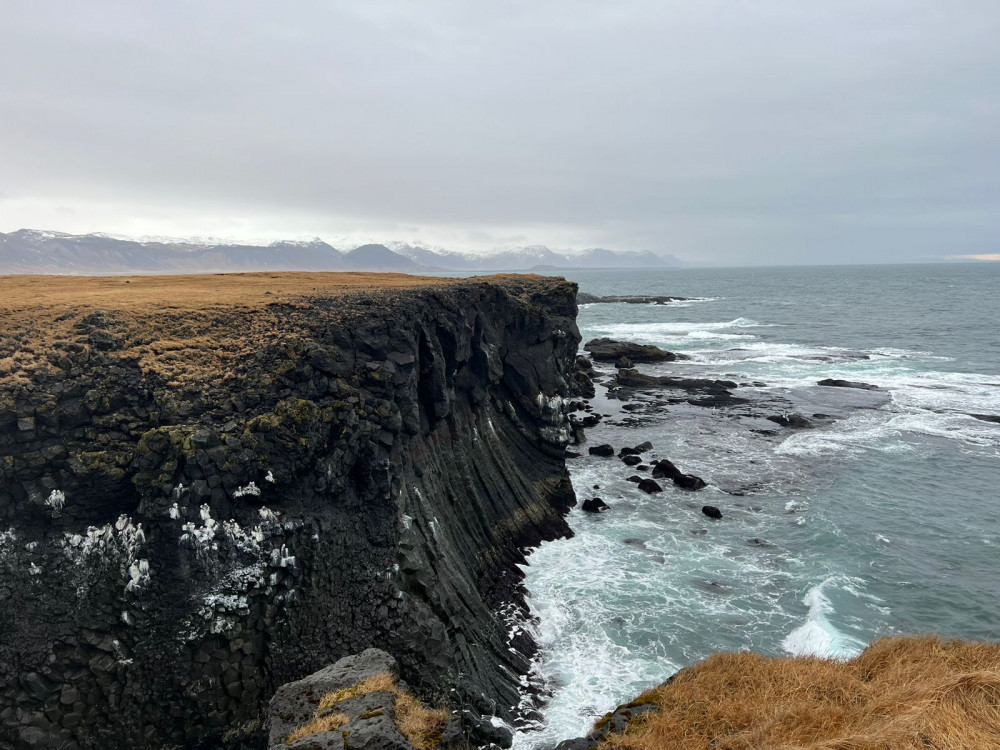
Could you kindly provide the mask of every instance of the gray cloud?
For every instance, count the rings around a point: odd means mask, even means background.
[[[845,0],[826,4],[780,1],[575,2],[148,2],[6,3],[0,13],[0,231],[29,226],[77,231],[284,236],[303,234],[419,240],[469,249],[496,239],[674,253],[691,262],[754,263],[890,261],[997,252],[1000,214],[1000,5],[990,0]]]

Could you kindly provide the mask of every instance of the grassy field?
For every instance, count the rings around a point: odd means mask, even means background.
[[[353,273],[257,273],[169,276],[122,276],[88,277],[15,275],[0,276],[0,383],[28,382],[36,371],[66,367],[64,353],[93,345],[76,325],[87,315],[99,311],[104,314],[110,334],[122,340],[122,348],[111,355],[136,359],[144,371],[157,371],[175,385],[194,383],[209,373],[218,379],[231,369],[232,362],[257,350],[263,342],[278,343],[294,324],[279,308],[307,306],[311,300],[362,292],[391,295],[405,289],[461,283],[460,279],[357,272]]]
[[[928,750],[983,750],[1000,748],[1000,644],[940,640],[932,637],[882,639],[851,661],[842,662],[812,658],[777,659],[750,653],[717,654],[681,672],[669,683],[644,693],[637,703],[656,703],[660,712],[643,715],[623,734],[610,736],[605,747],[638,750]]]

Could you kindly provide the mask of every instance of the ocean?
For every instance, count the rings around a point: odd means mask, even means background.
[[[587,432],[588,445],[631,446],[649,440],[655,454],[706,480],[710,486],[693,494],[664,481],[662,494],[646,495],[625,478],[637,472],[617,459],[583,456],[568,462],[579,500],[600,496],[612,509],[597,515],[574,509],[568,518],[576,536],[544,544],[530,554],[525,570],[534,633],[541,647],[532,680],[548,694],[543,721],[516,734],[515,748],[529,750],[585,733],[600,715],[714,651],[748,649],[772,655],[811,654],[848,659],[881,635],[930,632],[971,639],[994,639],[1000,631],[1000,425],[970,415],[1000,415],[1000,264],[936,265],[573,272],[582,291],[598,295],[668,295],[694,298],[665,305],[582,304],[578,321],[585,342],[597,336],[651,344],[692,357],[689,361],[637,366],[643,373],[733,379],[747,403],[726,407],[691,406],[678,392],[647,390],[626,403],[606,396],[609,378],[598,384],[593,412],[609,416]],[[802,414],[815,424],[809,429],[783,428],[764,417]],[[879,392],[819,386],[825,377],[875,384]],[[705,504],[719,506],[725,517],[713,522],[699,511]]]

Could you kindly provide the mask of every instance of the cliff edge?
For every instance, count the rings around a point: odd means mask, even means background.
[[[562,460],[571,429],[563,406],[579,342],[574,285],[559,279],[514,276],[459,280],[364,274],[248,274],[200,277],[0,278],[0,739],[17,747],[101,748],[250,746],[259,739],[260,717],[275,688],[370,647],[383,648],[399,661],[401,676],[427,699],[509,719],[534,645],[513,623],[524,611],[519,569],[523,549],[569,532],[562,515],[576,501]]]

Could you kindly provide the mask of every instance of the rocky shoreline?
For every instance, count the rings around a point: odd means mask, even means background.
[[[195,285],[188,303],[140,297],[146,280],[119,280],[89,303],[86,291],[104,281],[78,279],[79,301],[21,301],[7,312],[54,343],[10,371],[0,394],[0,602],[0,745],[61,748],[262,747],[266,704],[277,687],[374,645],[394,654],[402,678],[425,699],[460,710],[462,742],[477,746],[497,739],[490,716],[511,720],[534,646],[528,634],[510,626],[525,610],[518,565],[531,545],[570,533],[562,515],[576,500],[563,463],[571,431],[566,409],[578,345],[575,286],[560,279],[508,277],[464,281],[408,280],[402,288],[331,289],[273,275],[245,278],[248,301]],[[3,330],[3,351],[20,354],[31,348],[10,328]]]

